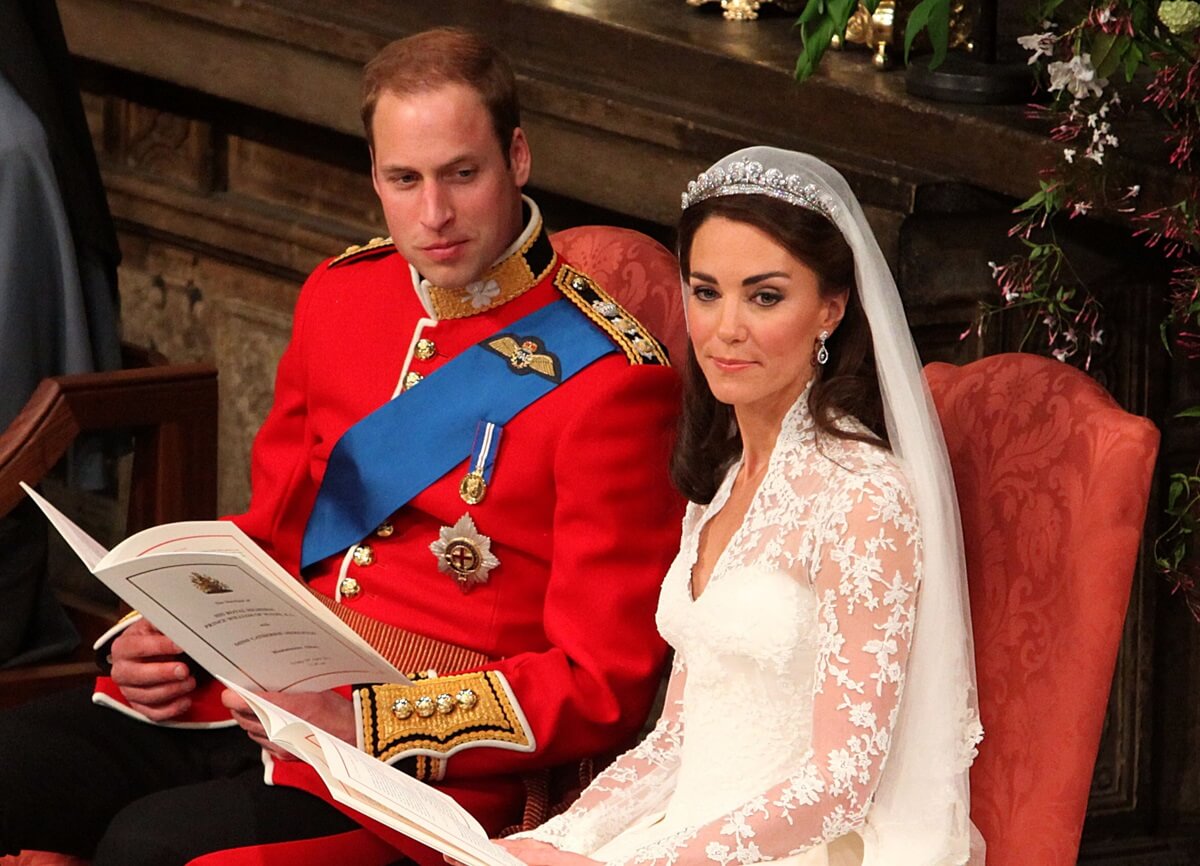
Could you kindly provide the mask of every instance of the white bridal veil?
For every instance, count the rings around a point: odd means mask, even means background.
[[[954,483],[941,430],[892,274],[853,192],[839,172],[811,155],[765,147],[752,147],[728,155],[698,177],[683,195],[683,207],[714,196],[762,193],[823,214],[837,225],[853,251],[858,294],[871,330],[887,428],[893,452],[906,465],[923,534],[924,574],[903,694],[886,764],[863,830],[866,866],[945,866],[983,862],[983,843],[970,821],[968,771],[982,736],[976,693],[973,647],[960,523]]]

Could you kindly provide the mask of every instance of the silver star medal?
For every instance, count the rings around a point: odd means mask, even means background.
[[[469,514],[464,514],[453,527],[441,527],[439,540],[430,543],[430,549],[437,560],[439,572],[451,574],[465,594],[476,586],[487,582],[490,571],[501,563],[490,551],[491,539],[480,533]]]

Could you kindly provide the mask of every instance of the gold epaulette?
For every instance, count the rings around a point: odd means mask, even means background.
[[[624,353],[631,364],[640,365],[647,364],[669,366],[669,359],[665,347],[649,333],[644,326],[609,295],[589,276],[564,264],[555,277],[555,286],[602,330],[609,336]]]
[[[347,260],[369,253],[377,253],[389,249],[394,249],[392,238],[388,237],[376,237],[361,245],[352,245],[330,262],[330,268]]]
[[[466,747],[487,746],[532,752],[534,745],[533,735],[502,674],[493,670],[418,680],[407,686],[388,684],[360,687],[357,691],[365,750],[381,760],[392,761],[413,756],[433,758],[433,762],[418,762],[418,778],[436,770],[437,762]]]

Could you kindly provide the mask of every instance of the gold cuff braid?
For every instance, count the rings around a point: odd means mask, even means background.
[[[360,687],[358,691],[365,750],[384,761],[407,756],[415,750],[445,756],[471,745],[486,745],[532,751],[533,740],[501,674],[495,671],[483,671],[421,680],[410,685],[385,684]]]

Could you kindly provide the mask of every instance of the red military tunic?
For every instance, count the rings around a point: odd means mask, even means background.
[[[474,677],[424,680],[412,686],[366,686],[355,690],[361,747],[439,784],[494,830],[520,819],[521,774],[613,750],[629,740],[649,712],[665,650],[652,622],[658,586],[676,548],[682,501],[668,486],[667,465],[678,401],[676,375],[661,360],[661,350],[629,318],[609,308],[591,317],[614,341],[617,350],[593,363],[518,414],[504,428],[487,494],[477,505],[459,495],[473,442],[445,442],[463,461],[396,512],[388,535],[370,535],[358,557],[333,556],[307,569],[310,587],[365,615],[493,658]],[[323,264],[308,278],[297,305],[291,341],[279,365],[274,405],[253,446],[251,508],[233,520],[292,573],[299,573],[300,542],[333,446],[347,429],[393,397],[404,369],[408,387],[438,387],[417,381],[452,357],[565,294],[555,283],[576,273],[549,250],[536,210],[515,252],[488,271],[470,293],[413,286],[413,271],[389,243],[369,247]],[[413,713],[401,723],[391,710],[396,698],[464,689],[498,692],[509,704],[507,736],[476,738],[471,711],[458,708],[449,737],[442,717],[437,740],[420,737],[423,720]],[[464,592],[429,547],[468,514],[499,562],[484,581]],[[305,763],[274,762],[267,774],[273,781],[324,793],[324,786]],[[215,690],[178,723],[228,717],[215,702]],[[102,700],[124,703],[111,681],[100,681]],[[470,390],[444,399],[470,402]]]

